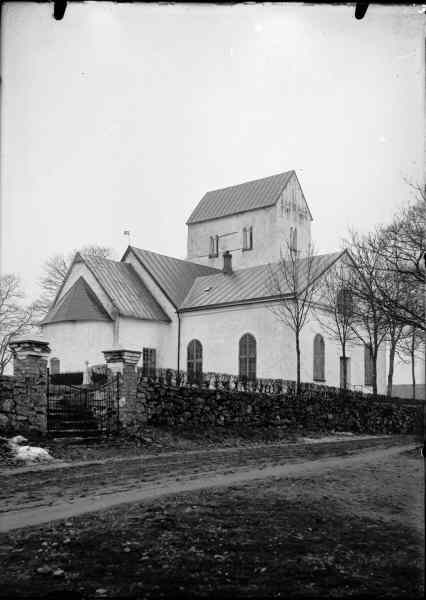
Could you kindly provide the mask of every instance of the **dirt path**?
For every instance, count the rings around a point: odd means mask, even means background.
[[[0,468],[0,476],[5,476],[46,471],[53,471],[59,469],[74,469],[82,467],[113,464],[114,463],[129,463],[133,461],[144,461],[152,459],[176,458],[192,456],[227,454],[239,452],[246,452],[252,450],[269,450],[275,448],[300,447],[304,447],[308,444],[334,444],[338,443],[345,444],[352,442],[365,441],[374,441],[387,440],[393,437],[389,435],[378,436],[370,435],[363,435],[343,436],[336,435],[332,436],[325,436],[318,438],[300,438],[300,440],[295,442],[286,442],[263,444],[254,444],[247,446],[232,446],[223,448],[205,449],[199,449],[180,451],[165,452],[153,454],[143,453],[131,456],[124,456],[87,460],[67,462],[63,460],[57,459],[53,462],[45,464],[41,463],[5,468]]]
[[[275,466],[267,465],[263,468],[237,467],[218,473],[213,471],[184,474],[180,477],[164,477],[135,487],[133,482],[129,484],[132,489],[116,491],[103,487],[88,497],[55,502],[50,506],[44,506],[5,512],[0,516],[0,532],[6,532],[11,530],[44,523],[55,520],[68,518],[91,512],[107,509],[117,505],[155,499],[162,496],[215,487],[229,486],[259,479],[274,477],[284,478],[289,477],[303,477],[327,471],[361,464],[366,462],[370,463],[399,453],[414,448],[413,444],[401,446],[369,450],[353,455],[342,457],[330,457],[288,464],[280,464]]]
[[[66,467],[61,468],[56,465],[54,469],[15,470],[11,473],[2,473],[0,477],[0,514],[14,510],[28,510],[68,502],[98,494],[100,489],[103,495],[139,488],[143,485],[154,484],[160,480],[178,480],[184,476],[202,476],[233,472],[242,469],[254,469],[319,459],[334,456],[342,456],[370,450],[408,444],[412,440],[393,438],[389,436],[366,439],[352,439],[344,441],[326,441],[319,443],[278,444],[239,448],[215,449],[204,451],[171,453],[116,460],[115,459],[97,462],[73,463],[73,468]]]

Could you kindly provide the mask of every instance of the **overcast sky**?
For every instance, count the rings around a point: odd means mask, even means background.
[[[69,3],[63,21],[53,20],[51,3],[5,2],[2,26],[2,270],[21,274],[29,292],[34,294],[43,261],[51,255],[91,243],[113,246],[119,259],[127,244],[122,230],[131,229],[133,245],[183,258],[186,251],[186,219],[206,191],[295,168],[314,217],[313,234],[318,251],[336,251],[349,226],[362,230],[389,219],[396,209],[410,199],[410,191],[403,178],[419,184],[423,176],[423,112],[424,102],[423,35],[424,19],[419,7],[370,6],[364,20],[356,21],[352,6],[256,5],[249,6],[116,4],[99,2]]]

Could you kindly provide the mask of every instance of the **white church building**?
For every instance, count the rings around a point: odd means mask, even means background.
[[[288,243],[302,255],[310,243],[312,216],[295,172],[288,172],[205,193],[187,221],[187,259],[183,260],[129,246],[120,261],[76,255],[50,310],[42,323],[43,336],[49,341],[53,357],[60,359],[60,371],[82,371],[87,363],[94,365],[105,363],[102,351],[117,348],[141,351],[145,366],[292,380],[296,379],[295,337],[293,331],[278,319],[270,307],[284,300],[272,292],[267,280],[271,265],[279,263],[282,250]],[[301,332],[301,381],[339,387],[342,376],[340,344],[335,340],[328,338],[315,318],[311,317]],[[365,345],[352,343],[347,350],[349,386],[365,391],[372,391]],[[314,264],[317,274],[321,275],[338,262],[345,253],[316,255]],[[385,354],[383,348],[378,359],[378,393],[385,393]]]

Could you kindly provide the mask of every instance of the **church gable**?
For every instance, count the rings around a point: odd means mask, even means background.
[[[280,195],[277,205],[278,207],[279,215],[292,220],[303,220],[314,221],[308,205],[299,181],[295,172],[294,171],[287,184]]]
[[[111,321],[111,318],[99,300],[94,292],[82,276],[80,277],[63,296],[56,305],[51,308],[48,314],[42,322],[43,324],[71,321]]]

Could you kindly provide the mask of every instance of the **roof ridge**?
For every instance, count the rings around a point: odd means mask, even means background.
[[[294,169],[290,170],[271,175],[247,181],[241,183],[228,186],[222,187],[207,191],[204,196],[207,194],[230,189],[244,185],[259,182],[265,180],[274,178],[292,173],[296,173]]]
[[[121,260],[117,260],[100,256],[92,255],[83,255],[82,257],[83,261],[88,260],[86,259],[92,260],[96,260],[108,262],[118,264],[128,264],[126,263],[122,263]]]
[[[128,246],[133,250],[147,253],[156,255],[173,260],[190,265],[193,265],[201,268],[208,269],[214,271],[221,272],[221,269],[198,263],[191,260],[177,258],[172,256],[157,252],[140,248],[133,246]]]
[[[290,180],[295,176],[298,181],[295,169],[286,171],[212,190],[207,191],[195,207],[186,221],[187,225],[198,223],[254,210],[264,209],[276,205],[278,199],[287,186]]]
[[[257,265],[253,265],[248,267],[238,268],[233,268],[233,272],[235,273],[237,272],[248,271],[251,269],[257,269],[261,267],[266,267],[270,265],[277,265],[282,261],[278,260],[278,261],[264,263]],[[311,258],[316,258],[335,255],[340,255],[346,252],[346,250],[340,250],[342,251],[329,252],[318,254],[313,254]],[[215,269],[219,274],[223,273],[223,269]],[[310,257],[300,257],[300,260],[305,260]],[[208,276],[209,275],[200,275],[196,279]]]

